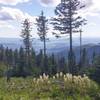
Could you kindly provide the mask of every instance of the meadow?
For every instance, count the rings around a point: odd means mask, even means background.
[[[6,81],[6,77],[4,78],[0,78],[0,100],[100,100],[100,88],[98,84],[88,78],[86,75],[82,76],[73,76],[70,74],[64,74],[61,72],[59,73],[58,73],[54,76],[50,76],[45,74],[41,75],[37,78],[32,77],[22,78],[10,78],[12,79],[8,82]]]

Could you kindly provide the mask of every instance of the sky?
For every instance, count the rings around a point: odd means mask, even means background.
[[[30,20],[32,24],[32,29],[33,31],[31,33],[33,37],[37,37],[36,32],[36,26],[34,24],[36,21],[36,17],[39,16],[42,10],[44,11],[46,17],[49,18],[53,16],[55,16],[54,11],[55,7],[60,3],[60,0],[0,0],[0,37],[16,38],[20,37],[22,27],[22,23],[26,17],[27,18],[30,19]],[[88,38],[100,37],[100,4],[100,0],[80,0],[82,3],[86,5],[86,7],[80,11],[80,15],[87,20],[87,25],[86,25],[82,27],[83,31],[83,37],[90,37]],[[51,32],[52,34],[52,32],[51,28],[48,32],[49,35],[47,36],[52,37]],[[76,32],[75,36],[79,36],[78,32],[77,34]]]

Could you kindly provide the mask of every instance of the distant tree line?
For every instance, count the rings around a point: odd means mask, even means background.
[[[46,61],[48,70],[45,70],[45,72],[44,71],[45,68],[44,63],[44,55],[42,50],[40,50],[40,51],[36,56],[36,54],[33,48],[32,49],[30,53],[30,59],[28,63],[29,64],[27,67],[27,59],[25,49],[22,47],[19,48],[21,49],[17,49],[13,50],[8,48],[9,47],[5,48],[1,45],[0,48],[0,63],[5,65],[6,67],[6,71],[12,75],[10,76],[21,76],[34,75],[36,76],[44,73],[53,74],[54,74],[61,71],[63,72],[64,71],[68,71],[63,68],[66,68],[66,62],[64,58],[60,59],[56,59],[54,54],[50,55],[52,56],[47,56],[46,54]],[[6,72],[5,74],[7,74]]]
[[[29,75],[36,76],[40,75],[41,74],[46,73],[50,75],[52,75],[58,72],[60,72],[69,73],[69,69],[68,62],[70,60],[63,58],[65,57],[59,58],[53,54],[48,56],[47,54],[46,56],[46,63],[47,63],[46,67],[47,67],[45,71],[43,70],[45,69],[44,62],[44,57],[43,50],[39,50],[41,51],[37,54],[35,52],[33,48],[31,49],[30,56],[29,64],[27,67],[27,60],[25,50],[23,47],[20,47],[20,49],[17,49],[13,50],[8,48],[4,48],[1,44],[0,49],[0,76],[5,76],[7,75],[11,77],[12,76],[21,77],[19,76],[25,77]],[[80,61],[77,62],[76,56],[73,51],[73,53],[74,63],[73,61],[74,67],[74,74],[77,74],[75,75],[82,74],[80,75],[86,74],[94,78],[95,79],[99,78],[100,66],[100,56],[96,55],[94,51],[93,56],[91,63],[88,58],[88,54],[85,48],[84,48],[82,52],[82,64],[80,68]],[[2,72],[4,71],[5,73]]]

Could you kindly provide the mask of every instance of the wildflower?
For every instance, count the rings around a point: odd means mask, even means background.
[[[34,83],[36,80],[36,78],[33,78]]]
[[[46,77],[46,75],[47,74],[43,73],[43,77]]]
[[[60,71],[60,77],[64,76],[63,75],[62,71],[61,73]]]
[[[37,79],[36,83],[39,84],[39,81],[41,80]]]
[[[47,80],[49,77],[49,75],[47,75],[46,78]]]
[[[42,79],[42,76],[40,74],[40,79]]]
[[[59,73],[58,74],[57,72],[56,77],[59,78]]]
[[[67,78],[64,78],[65,83],[67,80]]]
[[[50,75],[46,75],[44,72],[43,74],[43,78],[44,80],[48,80],[49,76]]]
[[[86,74],[84,74],[83,77],[86,77]]]
[[[72,74],[67,73],[66,76],[67,79],[70,80],[72,79]]]
[[[64,75],[64,78],[66,78],[66,75]]]
[[[53,76],[53,80],[54,79],[57,77]]]
[[[50,81],[48,79],[47,83],[50,84]]]

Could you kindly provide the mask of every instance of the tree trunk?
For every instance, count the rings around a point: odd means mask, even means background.
[[[70,73],[74,74],[73,73],[73,57],[72,52],[73,54],[72,43],[72,15],[71,6],[71,2],[70,0],[70,5],[69,14],[70,26],[69,32],[70,36],[70,48],[69,61],[69,68],[70,70],[69,69]]]
[[[43,73],[45,73],[47,68],[45,67],[47,67],[46,64],[46,39],[44,35],[44,62],[43,60],[44,64],[43,70],[44,68]]]

